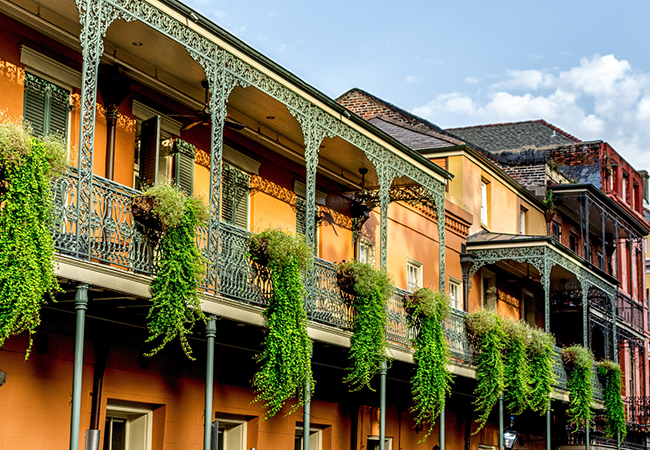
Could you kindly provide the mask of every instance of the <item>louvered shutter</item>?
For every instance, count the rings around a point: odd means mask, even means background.
[[[174,149],[175,153],[174,160],[174,180],[176,184],[190,196],[193,194],[194,160],[195,152],[195,147],[188,143],[177,138],[174,141]]]
[[[304,236],[306,233],[306,204],[305,199],[300,197],[296,197],[296,233]]]
[[[222,219],[223,221],[244,229],[248,229],[248,207],[250,187],[250,176],[224,163],[222,174]]]
[[[24,119],[31,127],[33,135],[37,137],[43,137],[45,133],[45,122],[46,100],[46,95],[44,87],[41,83],[43,80],[29,73],[25,73],[24,84],[24,111],[23,115]]]
[[[50,119],[48,134],[54,134],[59,136],[66,140],[67,136],[69,109],[69,93],[55,86],[53,86],[52,94],[50,100],[50,114],[49,121]]]
[[[160,140],[160,116],[155,116],[143,122],[142,121],[140,140],[140,185],[142,189],[144,186],[156,184],[157,180]]]

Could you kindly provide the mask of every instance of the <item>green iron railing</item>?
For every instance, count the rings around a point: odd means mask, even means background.
[[[76,228],[78,187],[78,177],[75,170],[71,169],[70,173],[58,181],[54,188],[55,203],[53,232],[55,248],[61,253],[109,265],[131,272],[152,276],[155,266],[155,255],[144,234],[139,230],[132,217],[130,207],[132,198],[141,192],[98,176],[94,176],[92,186],[91,224],[89,236],[77,236]],[[226,223],[220,223],[219,244],[219,263],[217,268],[209,267],[202,289],[235,301],[260,306],[266,306],[272,289],[267,269],[251,262],[247,255],[249,232]],[[351,330],[353,318],[350,297],[338,289],[335,264],[316,257],[312,279],[316,289],[311,290],[313,297],[307,299],[307,313],[310,320],[344,330]],[[465,327],[465,311],[452,310],[451,316],[443,323],[452,361],[473,365],[475,361],[475,354]],[[387,339],[393,344],[408,347],[417,330],[409,326],[403,306],[403,300],[408,291],[397,288],[387,305],[388,318]],[[554,370],[557,388],[566,389],[567,376],[561,360],[560,349],[556,348],[557,355]],[[200,250],[205,252],[207,239],[207,228],[203,227],[198,230],[197,243]],[[602,398],[602,388],[594,369],[594,393],[596,398]]]

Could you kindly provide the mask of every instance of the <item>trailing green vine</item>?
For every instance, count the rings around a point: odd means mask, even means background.
[[[281,410],[285,403],[294,397],[297,401],[288,413],[294,412],[308,401],[304,393],[304,385],[308,382],[313,393],[314,383],[310,360],[312,348],[312,344],[307,332],[307,317],[304,306],[304,290],[299,271],[307,268],[312,257],[312,251],[305,241],[303,236],[293,236],[277,229],[269,229],[251,237],[249,243],[251,259],[268,267],[273,288],[272,295],[264,315],[267,319],[268,333],[263,343],[263,350],[259,358],[261,362],[260,370],[254,375],[253,384],[257,395],[255,400],[264,403],[268,419]]]
[[[485,425],[490,413],[497,402],[504,388],[504,364],[503,359],[504,341],[504,335],[497,316],[486,310],[481,310],[467,315],[466,322],[468,331],[473,338],[477,352],[477,386],[474,392],[476,399],[474,403],[478,416],[476,420],[479,426],[474,434],[478,433]]]
[[[349,356],[350,364],[347,375],[343,381],[349,383],[351,391],[356,391],[361,389],[365,386],[374,391],[370,384],[372,379],[387,358],[387,345],[386,333],[387,319],[386,304],[393,292],[393,287],[390,279],[385,271],[377,269],[370,264],[353,261],[340,263],[337,274],[338,282],[342,289],[352,288],[354,293],[352,304],[355,312],[353,322],[353,331]]]
[[[605,410],[605,436],[611,438],[620,436],[621,440],[627,434],[625,410],[621,393],[621,370],[619,365],[611,361],[602,361],[598,363],[598,375],[604,382],[604,391],[603,391]]]
[[[512,415],[519,415],[529,408],[530,394],[530,376],[529,359],[527,353],[527,348],[529,341],[530,326],[523,321],[515,321],[507,319],[501,319],[500,323],[504,333],[504,344],[506,355],[504,363],[504,389],[503,393],[505,405]]]
[[[427,288],[423,288],[404,298],[405,309],[408,313],[410,325],[418,328],[418,334],[413,340],[412,345],[415,350],[414,357],[416,364],[416,372],[411,381],[411,389],[414,405],[411,410],[415,415],[415,425],[428,425],[428,430],[418,443],[422,443],[432,432],[435,422],[446,402],[446,398],[451,394],[452,375],[447,366],[449,351],[442,327],[442,321],[449,317],[451,309],[449,303],[449,297],[442,292],[435,292]]]
[[[554,353],[555,340],[553,336],[535,327],[531,327],[528,350],[530,381],[530,390],[529,405],[531,409],[541,415],[545,414],[549,406],[549,402],[552,384],[555,380],[553,368],[555,352]]]
[[[567,412],[571,419],[570,424],[575,427],[591,425],[593,420],[593,413],[591,406],[593,399],[592,376],[592,368],[594,360],[592,353],[587,349],[578,345],[566,348],[562,352],[563,361],[569,375],[567,385],[569,392],[569,396],[570,404]]]
[[[158,245],[157,269],[151,285],[151,306],[147,318],[149,335],[146,342],[152,342],[162,337],[161,342],[145,356],[153,356],[175,338],[179,339],[183,350],[189,359],[194,360],[187,336],[192,330],[197,320],[205,322],[206,318],[201,309],[199,295],[197,290],[205,270],[205,262],[196,245],[196,227],[205,222],[207,218],[207,209],[201,200],[187,197],[185,193],[176,187],[161,185],[150,188],[142,194],[154,199],[152,213],[160,219],[162,231]]]
[[[55,275],[54,246],[51,232],[53,199],[50,182],[67,171],[67,151],[63,142],[54,137],[46,138],[41,141],[31,138],[29,129],[7,119],[4,114],[0,114],[0,168],[4,179],[0,184],[0,349],[8,337],[20,334],[26,330],[29,334],[29,342],[25,358],[29,356],[32,346],[32,336],[40,321],[40,309],[45,302],[45,293],[51,295],[60,289]]]

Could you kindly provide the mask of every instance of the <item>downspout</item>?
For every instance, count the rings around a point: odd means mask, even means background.
[[[119,116],[119,105],[115,104],[111,104],[106,107],[105,116],[106,117],[107,131],[106,158],[105,177],[110,180],[113,180],[114,176],[115,145],[116,128],[117,120]]]
[[[75,296],[76,323],[75,332],[75,344],[73,370],[72,404],[71,413],[70,440],[70,450],[78,450],[79,446],[80,414],[83,365],[83,358],[85,323],[85,312],[87,308],[88,300],[88,294],[89,284],[82,283],[78,285]]]
[[[106,340],[101,338],[94,342],[95,356],[95,363],[93,379],[92,401],[90,427],[86,432],[86,437],[85,450],[99,450],[100,432],[101,399],[102,395],[104,373],[106,368],[110,345]]]

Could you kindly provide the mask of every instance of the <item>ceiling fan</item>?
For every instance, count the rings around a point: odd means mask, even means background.
[[[209,86],[207,80],[202,80],[201,85],[205,91],[205,96],[204,105],[202,109],[195,111],[193,115],[168,114],[170,117],[187,118],[195,119],[181,129],[181,131],[186,131],[191,129],[198,125],[204,125],[209,127],[211,124],[211,113],[208,102],[209,98]],[[229,117],[226,117],[224,123],[225,126],[235,130],[241,130],[245,128],[245,125]]]

